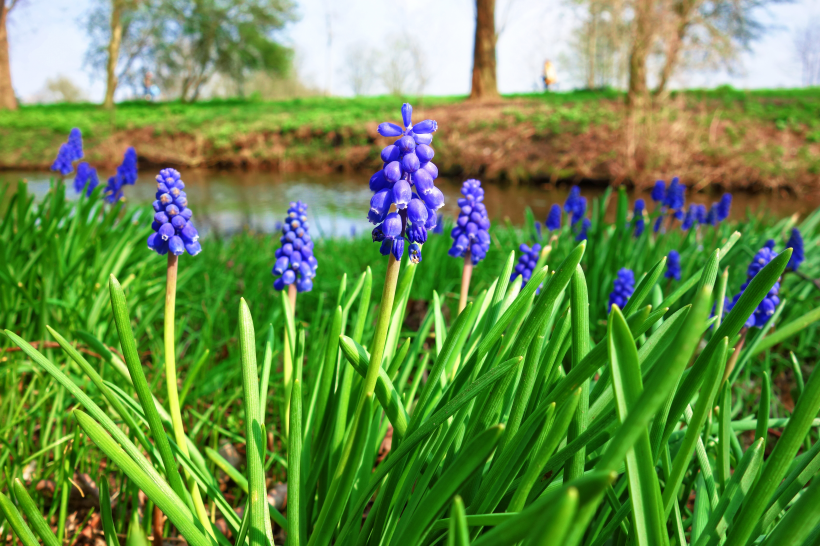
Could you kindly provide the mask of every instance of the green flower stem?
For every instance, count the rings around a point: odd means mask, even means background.
[[[165,367],[169,409],[174,431],[174,438],[180,450],[185,457],[189,457],[189,452],[185,437],[184,427],[181,416],[177,383],[177,378],[175,356],[175,309],[176,287],[178,272],[178,257],[169,252],[167,270],[164,327]],[[196,509],[197,517],[210,535],[214,536],[208,513],[204,505],[198,486],[191,475],[185,471],[189,489]]]
[[[373,395],[378,377],[385,349],[386,341],[393,305],[401,263],[391,254],[389,258],[386,276],[379,310],[379,314],[374,337],[373,349],[365,380],[364,388],[360,402],[368,395]]]
[[[293,357],[290,337],[288,334],[288,328],[285,328],[284,339],[284,352],[283,363],[284,385],[285,391],[284,402],[285,406],[283,419],[285,438],[289,438],[290,411],[291,403],[291,395],[293,384]],[[290,305],[290,312],[295,319],[295,309],[297,293],[295,282],[288,286],[288,297]]]
[[[466,306],[467,302],[473,266],[471,258],[471,253],[469,249],[464,253],[464,262],[461,283],[461,288],[458,312],[461,313]]]

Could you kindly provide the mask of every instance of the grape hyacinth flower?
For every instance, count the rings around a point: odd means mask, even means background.
[[[754,326],[762,328],[774,312],[780,301],[778,295],[780,284],[778,280],[773,286],[755,311],[746,322],[745,326],[749,327]],[[727,308],[728,312],[736,304],[743,292],[756,274],[766,266],[776,255],[770,248],[764,246],[755,256],[747,271],[747,281],[741,287],[740,292],[736,295],[731,303]]]
[[[73,171],[73,162],[77,161],[83,157],[82,135],[78,128],[71,128],[67,142],[61,145],[56,158],[51,167],[51,171],[59,172],[65,177]]]
[[[451,233],[453,243],[448,255],[455,257],[470,257],[472,265],[476,265],[485,258],[490,245],[490,238],[488,232],[490,225],[485,205],[483,204],[484,194],[480,181],[471,178],[463,183],[461,191],[464,196],[457,201],[461,209],[456,224]]]
[[[440,213],[436,213],[436,224],[434,228],[431,229],[432,233],[439,234],[443,233],[444,227],[444,216]]]
[[[793,228],[790,236],[786,244],[786,248],[792,248],[793,252],[789,261],[787,268],[793,271],[797,271],[802,262],[805,260],[804,243],[800,230],[797,228]]]
[[[155,213],[152,228],[155,232],[148,237],[148,247],[161,255],[170,253],[176,257],[186,252],[193,257],[201,251],[198,233],[191,221],[192,212],[188,205],[187,197],[184,191],[185,183],[181,180],[179,171],[171,168],[161,170],[156,178],[157,184],[156,200],[152,203]]]
[[[623,309],[634,290],[635,279],[633,271],[627,268],[621,268],[618,272],[613,284],[613,290],[609,296],[609,304],[608,308],[611,312],[612,305],[618,305],[619,308]]]
[[[298,292],[307,292],[312,290],[313,284],[312,280],[316,275],[318,263],[313,253],[314,244],[309,235],[309,226],[306,215],[307,207],[303,202],[291,202],[282,229],[282,235],[280,239],[282,246],[275,253],[276,261],[272,271],[273,275],[278,276],[273,285],[276,290],[281,290],[294,284]]]
[[[682,230],[687,231],[693,227],[697,221],[698,208],[696,204],[691,204],[688,209],[683,219],[681,227]]]
[[[645,206],[645,201],[642,199],[636,199],[634,204],[633,217],[634,233],[634,237],[639,237],[643,232],[645,228],[645,220],[644,216]]]
[[[664,202],[666,195],[666,183],[662,180],[657,180],[655,184],[651,193],[651,197],[654,202],[659,204]]]
[[[700,225],[706,223],[707,213],[706,206],[702,204],[696,204],[695,215],[696,222]]]
[[[580,190],[579,186],[575,185],[571,187],[571,188],[567,198],[564,205],[564,211],[569,215],[575,211],[578,204],[580,200]]]
[[[776,243],[774,239],[768,239],[763,245],[771,250],[774,250]]]
[[[138,177],[137,156],[134,147],[129,147],[125,152],[122,163],[117,168],[116,174],[109,178],[107,185],[104,192],[106,200],[110,203],[114,203],[123,198],[123,185],[134,185]]]
[[[685,193],[686,187],[682,184],[680,184],[678,177],[674,177],[671,181],[667,189],[663,204],[667,209],[673,212],[675,218],[680,219],[683,217],[683,208],[685,201]]]
[[[779,280],[773,286],[746,322],[744,326],[748,328],[754,326],[760,328],[764,327],[775,310],[780,301],[778,296],[780,285]],[[747,270],[747,281],[741,287],[739,292],[734,297],[732,301],[725,306],[727,314],[736,305],[742,294],[759,271],[763,269],[770,261],[776,257],[776,253],[771,248],[764,246],[755,255]]]
[[[550,232],[561,228],[562,212],[561,206],[557,204],[553,204],[547,217],[545,221],[545,225]]]
[[[678,250],[671,250],[668,255],[667,260],[667,270],[664,274],[665,278],[672,279],[679,281],[681,277],[681,269],[680,256]]]
[[[704,223],[712,226],[716,226],[718,222],[717,204],[715,202],[710,208],[705,218]]]
[[[584,217],[582,224],[578,233],[576,236],[575,240],[578,242],[586,240],[588,237],[588,230],[591,225],[591,221]]]
[[[82,193],[85,188],[86,191],[86,196],[90,196],[94,189],[99,185],[99,181],[97,171],[86,162],[82,162],[77,165],[77,170],[74,182],[74,188],[77,193]]]
[[[466,307],[467,299],[471,277],[472,267],[485,258],[490,245],[490,239],[488,231],[490,224],[484,202],[484,191],[479,180],[469,179],[462,184],[461,190],[463,197],[458,200],[460,211],[454,228],[451,233],[453,243],[448,254],[453,257],[464,257],[464,262],[459,307],[459,313]],[[421,261],[420,248],[412,247],[411,252],[411,261]],[[414,255],[418,251],[417,260]]]
[[[438,175],[438,169],[432,162],[435,153],[430,145],[438,124],[432,120],[425,120],[412,125],[412,106],[406,102],[402,107],[403,128],[391,123],[383,123],[378,126],[378,133],[386,137],[398,137],[396,141],[383,149],[381,153],[383,168],[370,177],[370,189],[375,193],[371,199],[368,220],[377,226],[373,232],[373,240],[382,242],[380,250],[383,255],[393,254],[397,261],[402,258],[405,239],[420,250],[411,259],[421,260],[420,247],[426,242],[428,231],[437,225],[437,210],[444,205],[444,194],[433,184]],[[387,224],[390,214],[395,214],[399,224],[393,219]],[[388,213],[394,203],[398,213]]]
[[[542,245],[535,244],[531,247],[523,243],[519,247],[521,254],[518,261],[510,278],[512,282],[519,274],[522,278],[522,289],[530,279],[537,264]]]
[[[542,235],[542,226],[541,222],[535,220],[534,225],[537,236],[539,240],[542,240],[543,236]]]
[[[716,212],[718,221],[721,222],[725,220],[729,217],[731,208],[732,199],[732,195],[729,193],[724,193],[720,200],[717,204]]]

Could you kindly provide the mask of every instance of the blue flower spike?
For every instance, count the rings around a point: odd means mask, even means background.
[[[93,191],[99,184],[99,179],[96,169],[92,167],[86,162],[82,162],[78,164],[74,183],[74,188],[77,193],[81,193],[86,189],[86,196],[90,196]]]
[[[731,193],[724,193],[717,205],[716,211],[717,215],[717,219],[720,223],[725,220],[729,217],[731,209],[732,197]]]
[[[282,290],[295,283],[298,292],[308,292],[312,290],[314,278],[318,267],[318,263],[313,253],[314,244],[309,234],[309,224],[307,218],[307,205],[300,201],[290,203],[285,220],[282,225],[280,241],[282,245],[275,253],[276,261],[272,270],[273,275],[278,276],[273,285],[276,290]]]
[[[637,238],[641,236],[645,228],[645,221],[644,212],[646,207],[644,199],[635,199],[633,214],[634,236]]]
[[[661,203],[665,200],[666,194],[666,183],[662,180],[657,180],[652,190],[651,195],[652,200],[656,203]]]
[[[584,218],[581,226],[575,239],[578,242],[586,240],[588,237],[588,230],[591,225],[591,220]]]
[[[193,257],[202,250],[199,241],[199,234],[191,222],[192,212],[187,206],[187,198],[184,189],[185,185],[178,171],[171,168],[161,170],[156,178],[157,186],[156,199],[153,203],[153,208],[155,212],[152,228],[154,232],[148,238],[148,247],[161,255],[169,253],[178,256],[186,252]]]
[[[66,143],[61,144],[56,158],[51,167],[51,171],[59,172],[62,176],[66,176],[73,172],[73,163],[83,158],[83,153],[82,138],[81,131],[77,128],[72,128]]]
[[[618,272],[613,284],[613,290],[609,296],[609,303],[608,308],[611,312],[612,305],[618,305],[619,308],[623,309],[634,290],[635,279],[633,271],[627,268],[621,268]]]
[[[561,228],[562,212],[561,206],[557,204],[553,204],[547,217],[545,223],[545,225],[550,232],[557,230]]]
[[[680,282],[681,276],[681,269],[680,256],[678,250],[671,250],[667,257],[667,269],[664,276],[669,279],[673,279]]]
[[[451,232],[453,243],[448,254],[453,257],[465,257],[469,254],[472,264],[476,265],[485,258],[490,245],[490,239],[488,231],[490,224],[484,202],[484,191],[479,180],[470,179],[463,182],[461,191],[464,197],[458,200],[460,211],[455,226]]]
[[[428,230],[434,230],[439,223],[437,211],[444,205],[444,194],[433,184],[439,172],[433,161],[432,134],[438,129],[435,120],[425,120],[413,125],[412,120],[412,106],[406,102],[401,109],[403,127],[386,121],[378,126],[379,135],[398,138],[393,143],[385,147],[380,154],[384,166],[370,178],[370,189],[375,193],[371,199],[368,220],[377,227],[373,231],[373,240],[381,243],[380,252],[384,255],[393,255],[398,261],[402,258],[406,241],[410,243],[410,260],[415,263],[421,262],[421,247],[427,241]],[[397,212],[389,212],[394,204]]]
[[[531,247],[522,243],[519,248],[521,255],[510,278],[510,282],[520,275],[522,278],[522,289],[530,279],[537,264],[541,249],[541,245],[535,244]]]
[[[109,178],[104,193],[106,200],[110,203],[114,203],[124,198],[123,187],[126,185],[134,185],[137,180],[138,174],[137,155],[134,147],[129,147],[125,152],[122,163],[117,168],[116,174]]]
[[[763,328],[775,311],[780,302],[778,295],[780,287],[779,279],[773,286],[746,322],[745,327],[754,327]],[[759,271],[763,269],[777,254],[769,246],[764,246],[755,255],[747,270],[747,281],[741,287],[739,292],[734,296],[733,300],[726,305],[726,313],[728,313],[737,303],[742,294]]]
[[[793,228],[790,236],[786,244],[786,248],[792,248],[793,250],[790,260],[786,268],[796,271],[805,259],[805,255],[804,242],[800,230],[797,228]]]

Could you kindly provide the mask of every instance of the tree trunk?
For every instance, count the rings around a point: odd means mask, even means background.
[[[669,42],[666,49],[665,60],[663,68],[660,75],[659,83],[655,91],[656,94],[663,94],[675,69],[676,69],[685,36],[691,22],[691,16],[700,3],[698,0],[683,0],[677,7],[678,22],[676,32],[669,37]]]
[[[482,100],[499,98],[496,75],[496,47],[495,18],[494,14],[495,0],[476,0],[476,22],[473,71],[470,100]]]
[[[118,82],[116,71],[122,37],[122,25],[121,20],[122,0],[112,0],[112,9],[110,25],[111,34],[108,49],[107,78],[107,82],[106,93],[104,101],[104,108],[109,109],[114,108],[114,95]]]
[[[11,81],[10,64],[7,29],[7,16],[12,6],[7,7],[4,0],[0,0],[0,110],[16,110],[18,106]]]
[[[646,66],[647,59],[650,49],[653,34],[652,27],[654,0],[637,0],[635,7],[634,30],[633,42],[629,60],[629,69],[628,106],[632,109],[642,105],[647,95]]]
[[[587,39],[588,68],[587,75],[587,88],[591,90],[596,87],[595,82],[597,48],[598,34],[597,36],[598,27],[598,7],[596,1],[590,2],[589,14],[590,16]]]

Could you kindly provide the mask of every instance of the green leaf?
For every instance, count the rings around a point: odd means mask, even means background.
[[[622,312],[623,316],[629,316],[636,312],[650,294],[653,288],[663,273],[665,269],[667,259],[664,255],[640,281],[629,298]]]
[[[761,476],[750,493],[748,502],[743,506],[735,524],[728,534],[726,546],[743,546],[750,539],[753,530],[766,509],[767,503],[785,476],[789,466],[812,425],[812,421],[820,409],[820,373],[817,366],[811,375],[803,393],[798,400],[789,422],[775,446],[764,466]]]
[[[421,442],[442,425],[448,418],[467,405],[470,401],[490,387],[496,382],[515,370],[521,364],[522,358],[516,357],[489,370],[474,382],[465,388],[449,402],[439,410],[425,420],[403,440],[397,449],[391,451],[387,458],[378,465],[373,473],[367,486],[362,489],[357,499],[352,505],[351,514],[360,514],[368,500],[391,469],[397,465]],[[361,520],[356,516],[348,521],[339,537],[345,538],[353,529],[353,525],[361,525]]]
[[[60,383],[91,415],[95,419],[101,423],[104,428],[128,454],[135,463],[155,482],[161,484],[166,483],[153,466],[120,428],[111,420],[109,416],[92,401],[82,390],[51,362],[29,344],[11,331],[5,330],[6,335],[17,345],[22,349],[24,353]],[[169,487],[168,491],[173,493],[185,511],[189,506],[181,500],[174,490]],[[191,511],[186,511],[189,517],[193,517]]]
[[[395,546],[416,544],[426,532],[436,517],[460,488],[487,460],[494,450],[504,430],[503,425],[497,425],[476,436],[461,452],[458,458],[443,474],[427,494],[425,500],[412,515],[404,514],[402,523],[397,530],[391,543]]]
[[[266,442],[263,425],[258,419],[260,415],[258,376],[254,325],[247,303],[241,297],[239,308],[239,339],[244,398],[246,454],[249,489],[249,507],[250,512],[249,533],[251,546],[268,546],[274,543],[267,506],[267,492],[264,468],[264,457]]]
[[[817,307],[798,318],[784,325],[780,325],[772,332],[759,342],[750,356],[754,356],[761,353],[782,342],[803,330],[820,319],[820,307]]]
[[[799,545],[804,543],[820,524],[820,479],[815,478],[809,487],[804,490],[800,497],[792,506],[764,542],[763,546]]]
[[[578,491],[578,508],[594,504],[596,508],[602,492],[616,480],[617,474],[613,472],[602,472],[593,470],[582,477],[565,484],[559,488],[548,490],[535,501],[522,511],[507,519],[482,535],[472,543],[472,546],[511,546],[527,538],[532,529],[543,522],[545,512],[560,502],[562,498],[571,487]]]
[[[787,249],[772,260],[755,275],[737,302],[716,331],[696,360],[686,378],[681,382],[671,406],[666,428],[664,432],[664,440],[669,437],[684,409],[699,387],[705,375],[704,371],[711,360],[713,354],[724,338],[733,339],[740,331],[747,319],[755,310],[772,287],[778,280],[785,269],[791,255],[791,250]]]
[[[107,546],[120,546],[116,531],[111,509],[111,500],[109,490],[108,477],[101,473],[100,478],[100,510],[105,542]]]
[[[468,527],[466,519],[466,514],[463,501],[460,496],[456,495],[453,500],[449,522],[449,531],[447,541],[447,546],[469,546],[470,544]]]
[[[165,473],[171,486],[180,498],[186,499],[185,489],[169,444],[168,438],[154,403],[152,395],[140,361],[135,340],[131,328],[126,299],[122,287],[116,278],[112,274],[109,278],[109,288],[112,310],[119,337],[120,344],[130,375],[150,428],[152,438],[156,443],[165,468]]]
[[[668,516],[672,509],[672,505],[676,500],[679,488],[697,442],[700,438],[700,433],[708,414],[712,409],[714,399],[722,382],[728,351],[728,339],[724,337],[716,352],[713,352],[711,361],[707,370],[704,382],[685,435],[680,447],[673,461],[672,467],[666,479],[666,484],[663,494],[663,503],[664,515]]]
[[[214,546],[216,542],[211,542],[197,525],[189,517],[183,510],[181,501],[174,495],[169,494],[170,488],[154,481],[139,467],[105,431],[95,420],[80,410],[74,410],[73,414],[83,430],[96,445],[152,500],[177,528],[186,540],[193,546]]]
[[[43,542],[44,546],[60,546],[60,542],[54,534],[33,500],[29,495],[25,487],[19,478],[15,478],[12,483],[15,495],[22,509],[28,520],[30,526]]]
[[[654,466],[654,460],[647,430],[644,427],[640,434],[634,434],[634,443],[626,450],[626,468],[631,505],[634,516],[635,543],[639,545],[659,545],[668,543],[668,538],[662,518],[660,499],[660,490]],[[624,422],[632,409],[636,406],[643,392],[642,380],[637,350],[627,323],[617,306],[613,306],[609,319],[608,346],[617,413],[620,421]],[[614,465],[601,467],[612,471]]]
[[[287,516],[288,520],[288,528],[295,531],[288,533],[287,546],[299,546],[307,542],[302,534],[302,527],[300,523],[300,517],[302,497],[301,492],[302,485],[301,470],[302,444],[302,398],[300,366],[297,366],[297,374],[294,380],[291,396],[290,431],[287,456],[288,464],[287,498],[288,502]],[[267,504],[267,494],[264,500]]]
[[[718,504],[705,526],[702,534],[695,546],[716,546],[725,538],[726,530],[732,522],[734,516],[755,480],[763,460],[764,442],[759,438],[747,449],[732,476],[727,482]]]
[[[17,537],[24,546],[40,546],[35,536],[31,530],[26,524],[23,518],[11,500],[4,494],[0,492],[0,509]]]
[[[589,303],[588,292],[585,275],[581,266],[577,265],[570,284],[571,307],[571,323],[572,350],[571,369],[579,367],[584,358],[589,352],[590,339],[589,324]],[[567,435],[567,443],[571,442],[584,432],[587,427],[589,404],[589,380],[583,380],[580,385],[581,393],[574,417],[570,424]],[[584,472],[586,456],[586,449],[583,445],[573,456],[565,468],[565,479],[568,481],[582,476]]]
[[[524,543],[524,546],[550,546],[562,544],[571,526],[579,504],[579,491],[573,487],[569,487],[553,506],[547,510],[538,525],[533,528],[528,538]]]
[[[398,393],[384,368],[380,367],[376,385],[374,392],[379,402],[392,425],[398,438],[405,437],[408,425],[409,417]],[[369,356],[366,349],[347,336],[339,335],[341,349],[347,360],[361,377],[365,377],[369,364]]]

